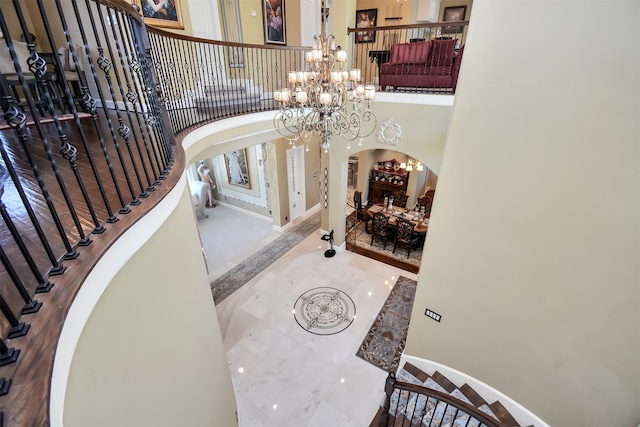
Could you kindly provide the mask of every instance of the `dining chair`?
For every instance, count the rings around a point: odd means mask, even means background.
[[[430,215],[430,212],[432,207],[435,190],[428,190],[423,196],[418,199],[418,202],[421,208],[424,207],[425,214]]]
[[[404,219],[398,219],[396,223],[396,234],[393,252],[394,253],[398,245],[407,247],[407,259],[410,255],[411,247],[418,243],[419,237],[414,231],[416,225],[414,222]]]
[[[373,216],[372,236],[371,240],[370,245],[373,245],[374,239],[377,237],[384,240],[384,249],[386,249],[386,245],[388,240],[392,235],[392,231],[389,222],[389,218],[384,213],[380,212],[375,212]]]
[[[369,229],[369,223],[371,219],[367,212],[363,209],[362,202],[362,193],[359,191],[354,191],[354,202],[356,213],[356,221],[365,221],[365,230],[369,235],[371,232]]]
[[[398,190],[393,193],[393,205],[398,207],[401,208],[406,208],[407,200],[408,200],[408,196],[404,190]]]

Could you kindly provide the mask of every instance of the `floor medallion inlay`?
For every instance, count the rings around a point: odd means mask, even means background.
[[[311,333],[319,335],[330,335],[338,333],[346,329],[353,321],[356,315],[356,309],[353,300],[345,293],[337,289],[328,287],[319,287],[310,290],[302,294],[295,303],[293,312],[295,320],[304,329]]]

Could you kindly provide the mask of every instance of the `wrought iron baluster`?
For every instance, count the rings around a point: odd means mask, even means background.
[[[62,79],[63,90],[67,99],[67,103],[74,117],[75,129],[80,135],[81,140],[94,177],[108,216],[106,222],[113,222],[117,221],[113,213],[110,202],[108,198],[94,159],[90,149],[88,139],[85,133],[79,117],[74,98],[69,87],[69,83],[66,79]],[[79,59],[76,47],[69,34],[69,29],[65,15],[60,2],[56,0],[56,5],[60,22],[63,28],[70,54],[76,70],[80,70],[84,64],[79,64]],[[88,208],[95,226],[92,233],[97,234],[103,233],[105,229],[99,219],[91,203],[88,203]],[[50,46],[55,53],[56,47],[50,27],[46,22],[47,18],[46,13],[42,13],[46,28]],[[84,73],[79,73],[80,85],[81,90],[84,96],[90,97]],[[54,55],[55,66],[60,70],[64,70],[58,55]],[[90,99],[83,99],[83,104],[88,106],[87,111],[92,110]],[[84,190],[84,185],[81,185]]]
[[[158,120],[160,108],[157,92],[157,80],[151,55],[151,48],[147,47],[142,51],[143,46],[136,44],[138,51],[138,57],[142,66],[141,71],[143,94],[145,102],[144,118],[148,128],[154,132],[150,132],[154,137],[155,144],[152,146],[157,153],[159,161],[160,169],[160,173],[156,178],[155,184],[160,185],[166,174],[173,155],[171,149],[167,145],[162,134],[163,127],[161,122]]]
[[[150,97],[152,110],[157,126],[155,129],[164,158],[166,162],[166,167],[162,177],[163,180],[173,162],[173,150],[171,149],[170,142],[167,138],[168,133],[163,118],[165,115],[166,107],[164,106],[165,98],[156,73],[156,66],[152,67],[151,64],[155,65],[152,60],[151,53],[151,48],[149,47],[146,52],[146,55],[150,65],[148,69],[147,77],[150,84],[149,88],[154,87],[155,91],[149,93]]]
[[[187,123],[186,119],[182,113],[184,106],[184,94],[186,91],[186,84],[187,80],[186,76],[188,72],[188,65],[185,48],[187,47],[183,41],[175,38],[172,42],[173,50],[172,54],[176,61],[177,64],[173,90],[170,94],[174,99],[178,108],[179,114],[178,118],[183,128]]]
[[[223,54],[221,46],[214,46],[214,64],[217,71],[216,75],[217,77],[213,82],[218,88],[222,87],[226,78],[226,74],[222,71],[224,70],[222,66],[223,62],[223,57],[221,58]],[[216,96],[216,104],[214,108],[213,117],[218,118],[224,115],[224,106],[222,97]]]
[[[119,71],[115,72],[116,82],[122,98],[129,125],[125,123],[120,113],[120,108],[116,108],[116,112],[119,125],[118,130],[119,135],[124,139],[127,150],[137,182],[140,188],[140,193],[147,197],[148,195],[145,191],[140,175],[130,140],[131,132],[130,124],[132,123],[128,104],[126,100]],[[121,47],[117,32],[115,30],[117,10],[107,7],[106,14],[111,17],[109,20],[112,33],[112,40],[115,44],[117,56],[122,68],[123,72],[126,76],[126,70],[122,55]],[[100,13],[99,16],[103,34],[107,37],[108,32],[105,23],[104,14]],[[128,179],[133,198],[131,205],[137,205],[141,203],[135,194],[132,185]],[[112,64],[116,59],[111,43],[106,43]],[[108,79],[112,97],[116,103],[115,93],[112,88],[110,79]],[[134,139],[138,140],[134,132]],[[112,15],[111,11],[115,12]]]
[[[10,327],[7,335],[9,339],[16,338],[26,335],[30,329],[30,325],[19,321],[15,314],[10,309],[3,296],[0,295],[0,310],[9,323]]]
[[[199,87],[201,78],[199,70],[199,47],[200,43],[191,43],[190,46],[191,51],[190,66],[190,82],[189,87],[185,95],[185,102],[187,113],[185,116],[186,126],[189,127],[191,123],[197,122],[197,117],[195,117],[194,112],[196,92],[197,88]]]
[[[143,102],[144,97],[142,85],[143,77],[142,67],[137,46],[145,36],[146,32],[139,25],[137,21],[131,17],[127,20],[129,31],[125,32],[128,50],[130,57],[130,66],[132,73],[132,85],[133,89],[129,88],[127,95],[127,99],[134,104],[139,127],[140,131],[143,136],[143,142],[151,170],[151,176],[148,183],[147,191],[155,191],[154,183],[161,172],[162,168],[156,151],[154,148],[155,142],[148,124],[143,120],[143,116],[145,109]]]
[[[41,292],[47,292],[54,286],[42,276],[34,260],[26,246],[13,221],[9,215],[2,199],[4,191],[4,184],[0,182],[0,215],[3,219],[12,236],[38,283],[36,289],[36,293]],[[22,296],[27,304],[31,304],[32,300],[22,285],[17,273],[18,280],[13,279]],[[12,165],[9,164],[12,178],[16,175]],[[8,258],[6,267],[11,277],[12,273],[7,266],[11,264]],[[23,200],[23,202],[30,210],[30,202]],[[39,224],[37,221],[33,224],[38,224],[39,228]],[[22,313],[25,314],[25,308]],[[23,191],[21,187],[19,191]]]
[[[0,339],[0,366],[4,366],[13,363],[17,361],[20,351],[19,349],[11,348],[7,347],[3,339]]]
[[[23,149],[34,174],[58,232],[66,249],[65,259],[72,259],[77,257],[77,253],[72,247],[61,222],[44,181],[43,176],[31,152],[31,148],[27,142],[28,137],[25,130],[26,120],[26,116],[22,113],[18,111],[11,97],[5,97],[3,105],[5,119],[12,129],[14,129],[18,135]],[[26,82],[11,41],[9,37],[5,39],[9,48],[21,85],[26,97],[31,114],[34,114],[35,108],[33,98]],[[45,137],[39,122],[35,121],[34,125],[41,140],[42,140],[49,159],[53,158],[48,142]],[[3,33],[8,34],[4,16],[0,8],[0,29]],[[2,82],[4,93],[10,93],[10,89],[5,84],[4,78]],[[57,171],[56,167],[53,171]]]
[[[5,268],[15,287],[25,303],[21,310],[21,315],[24,315],[34,313],[38,311],[43,304],[31,298],[22,281],[2,247],[0,245],[0,261]]]
[[[6,151],[3,144],[0,144],[0,152],[5,165],[18,193],[23,205],[46,254],[52,267],[49,271],[49,275],[61,275],[67,268],[61,265],[53,252],[47,238],[26,194],[9,156]],[[4,116],[5,120],[9,123],[14,122],[10,117],[15,117],[20,114],[15,106],[11,104],[11,96],[4,96],[2,102],[2,107],[6,112]],[[40,292],[48,291],[52,286],[49,282],[43,279],[36,267],[34,272],[39,284],[37,290],[41,288]],[[33,267],[31,266],[33,272]]]
[[[188,111],[187,126],[193,123],[198,123],[199,121],[198,115],[196,109],[196,101],[198,90],[201,85],[202,77],[200,67],[200,49],[201,43],[199,42],[193,44],[193,59],[192,57],[193,80],[191,89],[187,92],[188,100]]]
[[[126,214],[130,212],[130,208],[125,203],[117,176],[112,163],[99,121],[99,117],[97,113],[97,103],[88,90],[83,89],[84,93],[82,102],[84,110],[90,113],[93,125],[100,144],[103,155],[120,204],[118,213],[122,214]],[[93,57],[89,48],[90,44],[83,22],[86,15],[81,13],[75,0],[72,4],[79,31],[82,39],[88,64],[103,108],[106,107],[106,102],[104,97],[101,83],[96,68]],[[112,138],[115,138],[114,131],[109,116],[105,113],[104,117],[107,121]],[[113,223],[119,220],[116,216],[112,215],[107,220],[108,223]],[[92,8],[88,1],[86,1],[86,10],[90,15]],[[100,35],[94,31],[92,34],[98,40]],[[60,0],[55,0],[58,4]]]
[[[94,14],[93,9],[89,8],[88,13],[92,31],[95,36],[95,41],[99,55],[96,61],[105,78],[117,118],[119,122],[121,121],[120,111],[113,87],[111,73],[113,69],[113,58],[111,54],[111,46],[108,40],[108,35],[104,23],[104,11],[108,9],[105,7],[97,7],[97,12],[102,28],[102,33],[99,33]],[[120,146],[120,142],[115,130],[111,119],[109,115],[105,115],[108,126],[120,165],[124,177],[131,196],[130,204],[135,205],[140,203],[133,188],[126,163]],[[106,43],[110,58],[106,58],[100,35],[105,36]],[[100,97],[104,107],[108,102],[100,90]],[[126,206],[126,212],[121,211],[120,213],[127,213],[131,210]]]
[[[141,138],[143,143],[146,147],[146,135],[141,126],[140,117],[138,113],[138,104],[136,103],[138,96],[133,92],[131,82],[134,78],[131,58],[133,54],[133,50],[130,45],[128,36],[130,36],[131,28],[125,33],[122,28],[129,24],[129,21],[125,20],[122,14],[118,12],[118,25],[115,25],[118,29],[122,46],[122,50],[119,54],[127,89],[126,95],[124,89],[121,85],[121,95],[125,101],[127,115],[133,127],[134,117],[140,130],[140,134],[133,132],[135,145],[146,183],[147,187],[145,187],[139,197],[144,198],[149,196],[147,192],[151,187],[153,190],[152,184],[140,141]],[[145,186],[139,178],[141,187]],[[129,110],[129,102],[133,106]],[[127,62],[125,64],[125,57]]]
[[[63,130],[57,113],[55,110],[45,77],[46,71],[46,65],[43,61],[34,61],[29,64],[32,72],[36,77],[42,93],[46,101],[46,107],[52,116],[61,144],[60,152],[65,159],[69,161],[89,212],[94,222],[95,227],[100,231],[100,224],[96,216],[89,196],[84,185],[82,178],[77,171],[78,167],[75,154],[77,150],[74,146],[69,143],[67,136]],[[83,228],[68,190],[63,180],[58,179],[66,202],[69,208],[72,218],[80,236],[79,245],[85,246],[91,243],[91,240],[86,236]],[[37,2],[46,33],[51,47],[55,49],[55,44],[48,20],[47,15],[41,0]],[[27,28],[25,23],[22,23],[24,32]],[[55,168],[56,177],[58,178],[59,174]]]
[[[10,388],[12,381],[5,378],[0,378],[0,396],[6,395],[8,392]],[[2,415],[0,412],[0,425],[4,425],[2,423]]]
[[[35,76],[41,97],[44,97],[46,101],[46,106],[56,125],[63,145],[67,144],[66,138],[61,131],[58,118],[53,105],[48,85],[45,79],[46,71],[46,62],[39,56],[31,39],[26,22],[22,12],[21,6],[18,0],[14,0],[14,5],[21,30],[28,40],[27,47],[30,53],[27,63],[30,72]],[[35,123],[46,151],[48,159],[64,198],[68,209],[73,221],[80,236],[79,245],[88,245],[92,241],[85,234],[64,180],[61,174],[47,138],[46,139],[38,119]],[[27,86],[23,76],[18,75],[24,88]],[[30,104],[34,101],[32,99],[28,99]],[[39,6],[41,6],[40,1],[38,1]],[[25,95],[29,92],[25,90]],[[34,114],[34,118],[38,117]]]

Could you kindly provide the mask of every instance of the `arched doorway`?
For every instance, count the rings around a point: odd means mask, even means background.
[[[422,258],[422,251],[426,237],[430,212],[430,204],[422,209],[420,203],[426,201],[425,195],[433,196],[437,182],[437,175],[422,163],[418,166],[419,159],[415,159],[401,152],[387,149],[379,149],[360,152],[350,157],[347,185],[346,220],[346,249],[414,273],[419,271]],[[388,234],[385,246],[385,239],[373,236],[373,215],[376,211],[382,213],[389,219]],[[406,220],[415,224],[413,239],[409,238],[409,245],[403,245],[402,239],[396,242],[398,230],[397,225],[400,220]],[[357,166],[352,166],[352,158],[357,159]]]

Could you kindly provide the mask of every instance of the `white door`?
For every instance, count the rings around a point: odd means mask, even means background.
[[[292,222],[297,218],[305,213],[306,209],[306,203],[304,173],[304,151],[302,145],[294,148],[287,150],[287,166],[288,178],[289,200],[290,221]]]

